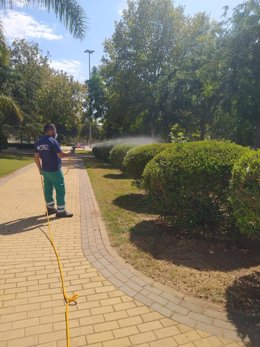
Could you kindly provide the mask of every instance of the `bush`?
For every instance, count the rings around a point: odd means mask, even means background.
[[[175,145],[175,147],[166,150],[160,153],[153,159],[149,162],[144,171],[144,186],[153,205],[157,208],[161,215],[166,217],[172,223],[182,226],[189,226],[199,224],[205,224],[215,222],[219,215],[220,210],[227,201],[227,194],[233,166],[234,162],[249,149],[232,143],[213,141],[201,141]]]
[[[230,199],[234,217],[237,226],[242,234],[249,236],[259,235],[260,231],[260,150],[256,151],[251,151],[247,153],[235,163],[232,173],[232,177],[230,183]]]
[[[120,171],[125,171],[124,159],[128,152],[136,146],[134,145],[122,144],[118,144],[111,150],[109,159],[110,159],[111,164],[116,168],[122,170]]]
[[[172,147],[172,144],[167,144],[163,143],[165,144],[156,144],[142,145],[134,148],[129,151],[126,156],[123,163],[125,167],[127,172],[133,179],[137,180],[141,180],[142,178],[143,173],[144,169],[148,162],[152,159],[159,153],[164,150],[169,146],[171,145]]]
[[[105,142],[98,144],[97,144],[92,147],[92,152],[96,158],[97,158],[104,161],[108,162],[109,160],[109,156],[110,152],[113,148],[115,145],[114,143],[107,141],[109,142]]]

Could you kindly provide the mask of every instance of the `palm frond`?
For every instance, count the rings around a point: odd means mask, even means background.
[[[19,121],[22,121],[23,119],[23,115],[21,110],[14,100],[12,98],[2,94],[0,94],[0,111],[13,113]]]
[[[87,29],[87,22],[86,15],[83,9],[76,0],[25,0],[26,3],[31,4],[37,4],[45,7],[50,13],[51,9],[56,15],[59,19],[72,34],[74,38],[82,39],[85,37]],[[13,3],[13,0],[0,0],[0,8],[12,7]]]

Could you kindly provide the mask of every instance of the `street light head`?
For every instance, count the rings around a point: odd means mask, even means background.
[[[91,54],[95,52],[94,50],[90,50],[88,49],[83,52]]]

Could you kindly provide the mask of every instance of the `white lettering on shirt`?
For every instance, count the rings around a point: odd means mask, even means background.
[[[37,148],[38,151],[49,151],[50,149],[49,145],[45,144],[41,145],[38,145]]]

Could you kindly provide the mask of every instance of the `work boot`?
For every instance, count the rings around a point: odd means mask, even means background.
[[[73,214],[69,212],[65,211],[61,212],[57,212],[56,215],[57,218],[68,218],[73,217]]]
[[[48,214],[49,216],[54,214],[58,212],[57,211],[56,208],[53,207],[49,208],[51,207],[47,207]],[[46,214],[47,216],[47,213]]]

